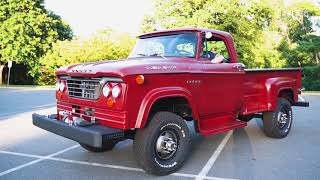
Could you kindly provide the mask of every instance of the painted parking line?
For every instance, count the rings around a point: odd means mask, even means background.
[[[57,158],[52,156],[48,157],[49,156],[44,156],[29,154],[21,153],[6,151],[0,151],[0,154],[7,154],[19,156],[35,158],[39,158],[38,159],[33,161],[38,161],[35,163],[45,160],[50,160],[68,163],[84,165],[99,167],[109,168],[116,169],[132,171],[140,172],[144,172],[143,170],[139,168],[135,168],[131,167],[121,166],[109,164],[95,163],[83,161],[73,160],[61,158]],[[182,173],[174,173],[169,175],[173,176],[182,177],[192,178],[196,178],[198,175]],[[214,177],[204,176],[203,179],[216,180],[236,180],[234,179],[217,177]],[[1,173],[0,175],[1,177]]]
[[[0,173],[0,177],[2,176],[10,173],[21,169],[28,166],[38,163],[52,157],[63,153],[69,151],[78,147],[79,147],[79,145],[75,145],[70,147],[57,152],[46,156],[43,156],[43,157],[21,165],[10,169],[2,172]]]
[[[233,130],[232,130],[230,131],[229,131],[217,148],[212,155],[200,172],[195,179],[198,180],[206,179],[205,178],[206,176],[212,167],[219,156],[223,149],[227,143],[229,139],[233,133]]]

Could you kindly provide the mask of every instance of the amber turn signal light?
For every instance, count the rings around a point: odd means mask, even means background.
[[[144,76],[142,75],[138,75],[135,80],[136,80],[136,84],[140,85],[144,84]]]
[[[115,102],[114,103],[114,99],[111,97],[110,96],[107,100],[107,106],[109,107],[113,107]]]
[[[57,100],[60,100],[62,96],[63,93],[61,91],[57,91],[59,92],[55,92],[57,93],[56,96]]]

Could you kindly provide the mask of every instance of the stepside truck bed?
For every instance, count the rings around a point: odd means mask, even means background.
[[[298,102],[298,95],[300,94],[301,84],[301,68],[284,68],[282,69],[245,69],[244,88],[244,105],[241,114],[245,115],[250,114],[266,111],[274,110],[276,107],[277,96],[278,97],[288,93],[283,92],[288,92],[291,100],[291,104],[294,105]]]

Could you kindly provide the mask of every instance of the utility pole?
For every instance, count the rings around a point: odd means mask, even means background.
[[[9,85],[10,79],[10,73],[12,65],[12,61],[8,61],[8,67],[9,69],[8,74],[7,85]]]

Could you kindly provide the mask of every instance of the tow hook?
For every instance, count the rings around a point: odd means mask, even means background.
[[[59,113],[62,117],[62,121],[70,125],[81,126],[86,126],[91,124],[93,124],[88,121],[84,119],[80,116],[81,117],[74,117],[71,112],[65,111],[60,111]]]

